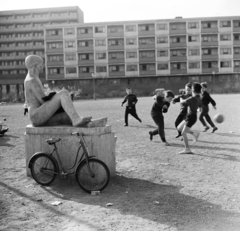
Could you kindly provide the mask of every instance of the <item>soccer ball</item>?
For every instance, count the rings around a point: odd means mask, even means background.
[[[224,116],[221,114],[217,114],[213,117],[214,119],[214,121],[218,123],[222,123],[224,120]]]

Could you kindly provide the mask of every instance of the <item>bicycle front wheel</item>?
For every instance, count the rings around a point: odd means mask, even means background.
[[[51,184],[55,179],[58,171],[58,167],[56,162],[53,158],[46,154],[42,153],[33,157],[33,158],[31,161],[31,166],[30,164],[31,172],[32,176],[35,181],[40,184],[45,186]]]
[[[106,164],[100,160],[96,159],[89,159],[88,161],[89,165],[89,169],[86,161],[85,161],[81,163],[80,164],[77,168],[75,178],[76,176],[76,180],[81,188],[85,191],[89,193],[91,193],[91,191],[100,191],[104,190],[107,186],[109,182],[110,178],[110,173],[108,168]]]

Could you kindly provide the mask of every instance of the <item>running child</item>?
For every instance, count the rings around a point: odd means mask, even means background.
[[[181,154],[192,154],[192,152],[189,146],[188,140],[187,133],[191,134],[194,138],[196,143],[200,134],[198,131],[192,131],[191,128],[196,122],[197,120],[197,110],[199,107],[201,111],[201,108],[202,104],[200,96],[201,94],[201,87],[200,83],[196,83],[195,81],[192,86],[192,96],[184,100],[183,99],[179,99],[182,104],[186,104],[188,108],[188,112],[186,116],[186,117],[187,118],[178,125],[178,130],[182,132],[183,140],[184,140],[185,150],[184,150],[178,153]]]
[[[175,121],[175,126],[178,132],[178,133],[175,138],[179,138],[181,135],[181,131],[178,130],[178,125],[184,120],[185,120],[187,113],[187,105],[183,103],[180,103],[180,112]],[[190,97],[191,95],[192,97],[191,88],[191,83],[187,83],[185,86],[185,89],[184,94],[179,95],[179,96],[174,98],[172,101],[173,105],[174,104],[178,102],[180,102],[180,99],[186,99]]]
[[[211,103],[214,109],[216,110],[216,102],[212,99],[210,95],[207,91],[207,84],[208,83],[205,82],[201,83],[202,89],[202,94],[201,98],[202,102],[202,112],[200,114],[199,119],[202,124],[204,127],[204,131],[205,133],[208,129],[209,131],[209,126],[207,126],[206,121],[205,123],[204,116],[208,123],[212,128],[212,133],[219,129],[214,125],[214,124],[211,119],[208,113],[209,113],[209,108],[208,104]]]
[[[28,107],[26,101],[23,106],[24,112],[24,117],[28,112]]]
[[[135,96],[137,95],[132,94],[132,90],[129,88],[126,89],[127,95],[124,99],[121,106],[123,106],[125,102],[127,102],[125,112],[125,125],[123,126],[128,126],[128,115],[130,114],[141,123],[142,122],[140,118],[138,116],[136,110],[136,104],[138,101],[137,97]]]
[[[170,144],[166,141],[164,129],[164,118],[163,113],[165,113],[167,112],[170,105],[171,100],[174,98],[174,94],[172,91],[168,90],[164,92],[164,96],[162,96],[162,92],[161,91],[156,94],[156,98],[151,111],[151,116],[153,120],[158,127],[158,128],[153,131],[152,131],[149,132],[151,142],[152,140],[154,135],[155,135],[159,134],[161,139],[165,146],[169,146]]]

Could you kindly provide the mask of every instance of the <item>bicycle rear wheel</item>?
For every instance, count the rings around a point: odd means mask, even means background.
[[[41,153],[32,158],[30,167],[32,176],[34,180],[38,183],[42,185],[48,185],[52,183],[55,179],[58,171],[58,166],[55,160],[47,154]]]
[[[89,159],[88,161],[90,169],[94,175],[95,176],[91,176],[91,174],[89,170],[87,162],[85,161],[79,164],[77,168],[75,178],[76,176],[76,180],[81,188],[85,191],[89,193],[91,193],[91,191],[100,191],[104,190],[107,186],[109,182],[110,178],[110,173],[108,168],[106,164],[100,160],[96,159]]]

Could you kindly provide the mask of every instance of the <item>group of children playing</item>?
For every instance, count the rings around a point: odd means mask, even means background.
[[[180,112],[175,121],[175,126],[178,132],[176,138],[182,136],[184,141],[185,149],[178,153],[183,154],[192,154],[188,141],[187,133],[193,136],[195,142],[197,141],[200,133],[197,131],[192,131],[191,128],[197,121],[197,112],[199,109],[200,113],[199,119],[204,127],[204,132],[210,129],[206,123],[204,117],[205,117],[207,122],[209,123],[212,128],[212,134],[218,129],[214,124],[211,119],[208,113],[209,112],[209,108],[208,104],[211,103],[216,110],[216,102],[212,99],[210,95],[207,91],[207,82],[199,83],[195,82],[194,84],[187,83],[185,87],[185,93],[177,97],[175,97],[173,92],[169,90],[163,92],[160,88],[156,93],[155,101],[152,107],[151,112],[151,116],[158,128],[154,130],[149,132],[151,142],[154,135],[160,134],[159,135],[164,145],[168,146],[170,145],[166,140],[164,129],[164,118],[163,113],[167,112],[171,102],[174,104],[178,102],[180,103]],[[136,95],[132,94],[132,91],[129,87],[126,91],[127,95],[122,103],[122,107],[125,102],[127,102],[125,113],[125,126],[128,126],[128,114],[131,114],[135,118],[141,122],[141,120],[138,116],[136,112],[136,107],[137,99]]]

